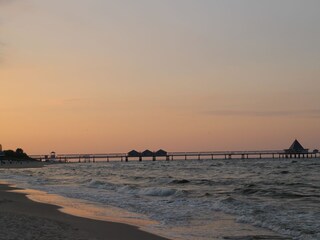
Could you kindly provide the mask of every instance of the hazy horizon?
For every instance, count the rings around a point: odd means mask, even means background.
[[[161,148],[171,151],[237,150],[280,149],[287,148],[297,138],[305,148],[320,148],[320,97],[319,93],[320,85],[320,2],[316,0],[300,0],[262,1],[246,0],[232,1],[214,0],[138,1],[74,0],[61,1],[37,0],[0,0],[0,111],[1,115],[0,142],[5,150],[20,147],[30,154],[55,152],[59,153],[88,152],[126,152],[132,149],[142,150],[146,149],[157,150]]]

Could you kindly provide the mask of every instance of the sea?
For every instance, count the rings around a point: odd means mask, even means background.
[[[142,225],[142,229],[175,240],[198,240],[221,239],[247,240],[254,239],[281,239],[314,240],[320,239],[320,158],[316,159],[252,159],[198,160],[109,162],[52,164],[42,168],[20,169],[0,169],[0,179],[23,188],[32,189],[51,194],[61,196],[75,208],[85,208],[85,206],[94,206],[102,211],[93,211],[98,220],[112,213],[139,225],[139,222],[150,222]],[[113,211],[103,211],[111,208]]]

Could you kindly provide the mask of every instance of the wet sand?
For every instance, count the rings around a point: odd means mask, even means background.
[[[136,227],[124,224],[89,219],[70,215],[60,212],[58,206],[35,202],[27,198],[25,194],[13,192],[9,191],[17,189],[4,184],[0,184],[0,239],[13,240],[13,239],[36,240],[48,239],[53,240],[60,240],[64,239],[73,240],[156,240],[165,240],[166,238],[160,237],[140,230]]]

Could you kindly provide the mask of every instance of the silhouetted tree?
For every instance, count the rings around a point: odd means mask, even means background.
[[[16,151],[17,154],[20,155],[24,154],[24,153],[23,149],[19,148],[17,148]]]
[[[23,149],[19,148],[17,148],[16,151],[11,150],[7,150],[3,151],[4,155],[4,159],[13,160],[30,160],[30,157],[25,153],[24,153]]]

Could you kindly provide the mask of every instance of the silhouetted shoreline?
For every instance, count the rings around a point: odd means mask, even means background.
[[[42,167],[46,165],[46,163],[37,161],[30,161],[26,160],[22,161],[8,160],[4,160],[0,161],[0,168],[38,168]]]

